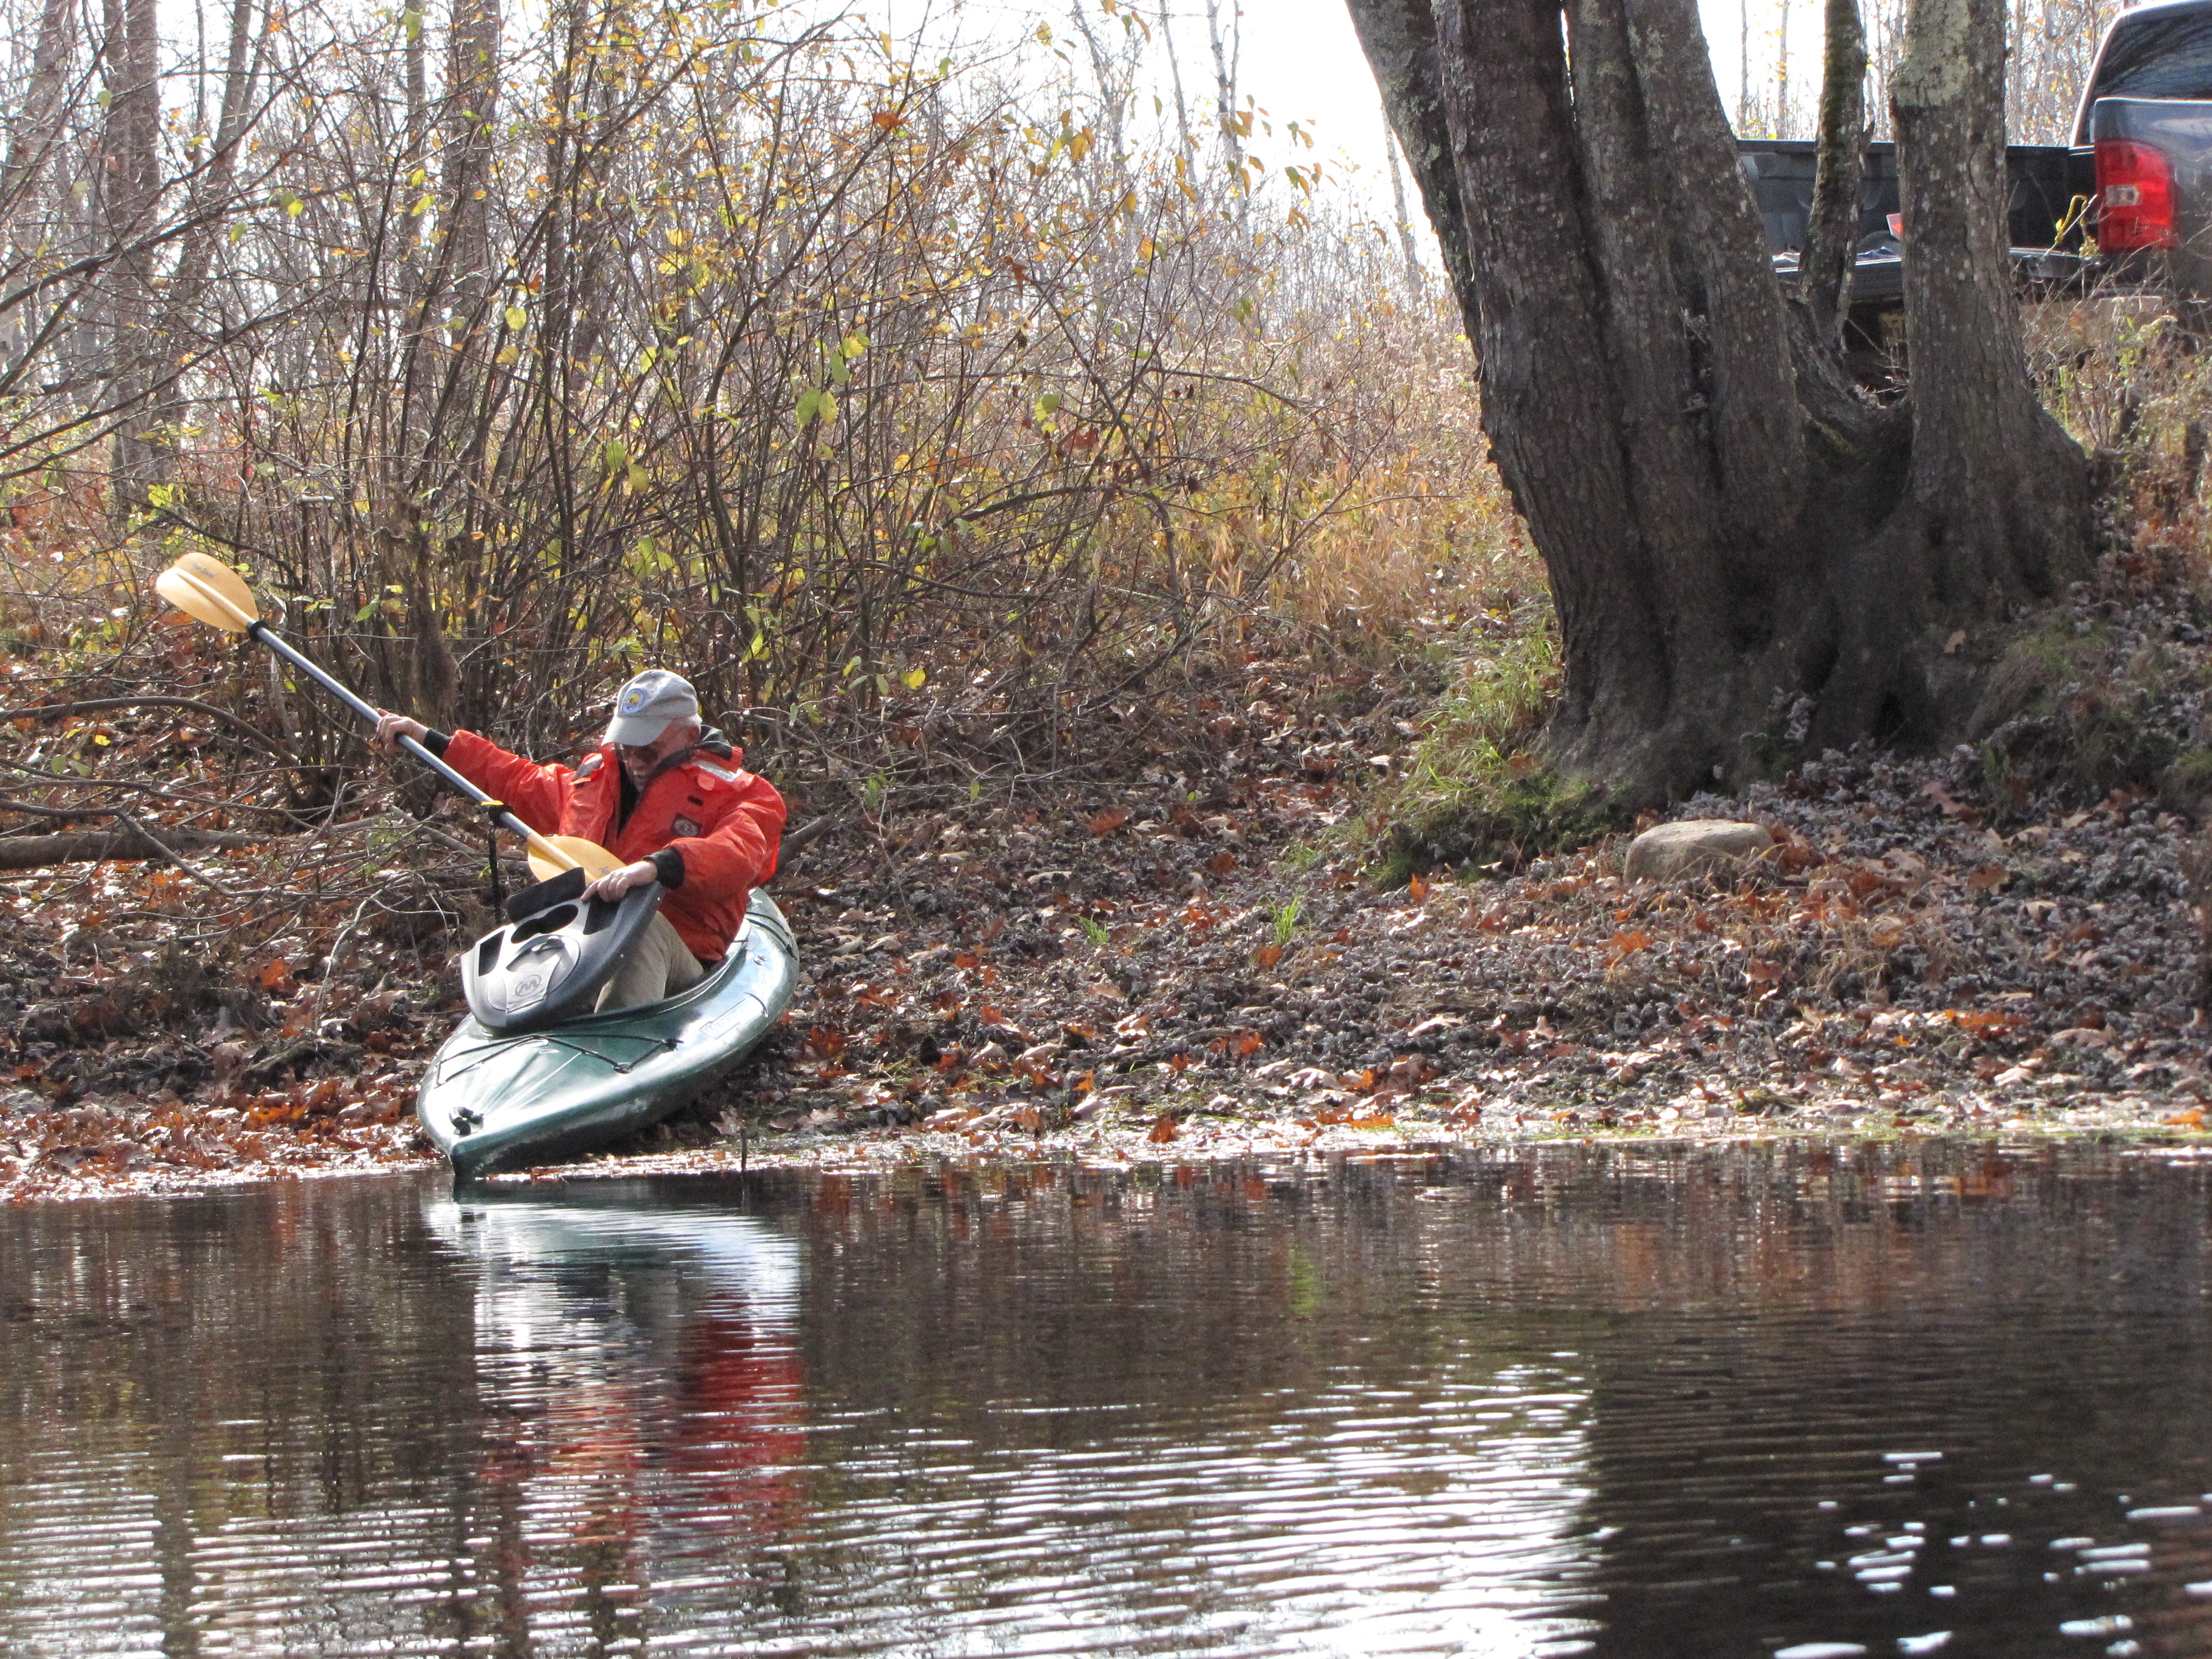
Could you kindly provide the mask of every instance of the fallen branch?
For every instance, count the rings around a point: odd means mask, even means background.
[[[160,855],[196,881],[222,896],[236,900],[241,896],[182,856],[181,853],[166,840],[155,835],[148,826],[130,814],[118,811],[117,820],[154,847]]]
[[[44,723],[77,714],[116,709],[160,707],[191,711],[226,724],[288,761],[295,758],[288,746],[273,739],[243,718],[216,705],[187,698],[155,696],[88,700],[0,711],[0,723],[27,719]]]
[[[276,837],[234,832],[214,832],[164,829],[162,842],[136,830],[0,837],[0,870],[33,869],[65,863],[112,860],[174,860],[176,854],[185,851],[219,850],[263,845]]]

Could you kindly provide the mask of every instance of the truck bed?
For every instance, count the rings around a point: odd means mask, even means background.
[[[2094,188],[2090,153],[2062,146],[2011,146],[2006,155],[2012,185],[2008,229],[2017,274],[2027,285],[2045,286],[2069,281],[2080,273],[2078,225],[2062,240],[2056,234],[2075,197],[2087,197]],[[1817,164],[1817,145],[1810,141],[1738,140],[1739,161],[1750,183],[1778,275],[1794,277],[1809,219]],[[1892,309],[1902,301],[1902,250],[1889,231],[1888,216],[1900,210],[1894,143],[1869,144],[1859,227],[1861,236],[1850,297],[1854,311]]]

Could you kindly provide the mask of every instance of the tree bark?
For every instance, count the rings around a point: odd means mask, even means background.
[[[0,837],[0,870],[38,869],[61,863],[111,860],[141,860],[165,859],[173,851],[207,851],[264,845],[276,837],[231,832],[201,832],[164,828],[160,844],[132,830],[106,832],[81,832]]]
[[[1426,281],[1411,224],[1404,185],[1404,171],[1400,160],[1400,148],[1394,137],[1386,138],[1386,153],[1392,190],[1395,222],[1409,289],[1417,304],[1425,301],[1427,295]]]
[[[1930,554],[1924,566],[1936,606],[2002,605],[2051,592],[2078,562],[2087,538],[2087,477],[2078,450],[2038,398],[2027,373],[2009,270],[2003,88],[2004,13],[2001,0],[1911,0],[1904,54],[1891,87],[1904,221],[1911,256],[1905,263],[1906,345],[1911,368],[1913,428],[1911,500]]]
[[[1856,258],[1863,186],[1866,134],[1864,87],[1867,61],[1864,33],[1856,0],[1826,0],[1825,61],[1819,115],[1817,173],[1812,209],[1799,264],[1799,291],[1816,338],[1839,348],[1848,313],[1850,285]]]
[[[154,252],[144,242],[162,191],[158,155],[160,113],[159,45],[155,0],[109,0],[106,8],[108,107],[102,138],[104,228],[114,256],[109,278],[110,369],[107,399],[116,412],[112,446],[111,511],[119,520],[147,505],[149,489],[159,480],[149,400],[160,338],[155,320]]]
[[[1388,0],[1347,1],[1437,234],[1476,349],[1491,453],[1547,568],[1565,647],[1566,682],[1547,739],[1554,762],[1629,806],[1762,773],[1796,749],[1874,735],[1933,743],[1966,713],[1945,635],[2052,586],[2087,545],[2085,464],[2041,412],[2022,366],[2002,240],[2002,60],[1960,33],[1948,87],[1984,88],[1914,135],[1904,162],[1923,203],[1946,166],[1975,183],[1975,258],[1966,259],[1966,218],[1917,252],[1909,295],[1934,355],[1909,412],[1875,407],[1835,373],[1833,349],[1784,306],[1689,0]],[[1918,0],[1923,8],[1994,6],[1998,0]],[[1970,138],[1981,160],[1950,164]]]

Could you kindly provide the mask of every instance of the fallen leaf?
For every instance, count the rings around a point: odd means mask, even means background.
[[[1215,854],[1209,861],[1209,867],[1216,876],[1225,877],[1234,872],[1237,866],[1237,860],[1234,854],[1225,850]]]
[[[1652,942],[1652,935],[1644,930],[1621,930],[1616,932],[1607,942],[1607,966],[1617,965],[1628,957],[1649,947]]]
[[[2205,1116],[2204,1108],[2196,1105],[2160,1121],[2165,1126],[2196,1128],[2203,1127]]]
[[[1103,838],[1126,824],[1132,816],[1130,810],[1125,807],[1115,806],[1104,811],[1088,819],[1088,826],[1095,837]]]
[[[2009,872],[2002,866],[1992,864],[1978,867],[1969,874],[1967,884],[1970,890],[1977,893],[1988,892],[2002,887],[2009,879]]]
[[[1940,781],[1932,781],[1923,786],[1921,793],[1936,804],[1943,816],[1972,827],[1980,825],[1984,816],[1979,809],[1957,800]]]
[[[1254,960],[1256,966],[1263,969],[1273,969],[1281,959],[1284,953],[1284,946],[1272,942],[1258,947],[1254,955]]]
[[[1948,1017],[1962,1029],[1977,1036],[1986,1038],[2002,1035],[2015,1029],[2023,1023],[2021,1016],[2006,1012],[1960,1010],[1949,1012]]]
[[[1409,897],[1416,903],[1424,902],[1431,891],[1430,884],[1420,874],[1415,874],[1411,878],[1408,886]]]
[[[288,960],[278,957],[267,963],[259,970],[258,980],[264,988],[272,992],[281,992],[293,978]]]
[[[1163,1115],[1157,1119],[1147,1136],[1148,1141],[1153,1144],[1164,1144],[1173,1141],[1177,1138],[1179,1132],[1176,1119],[1170,1115]]]

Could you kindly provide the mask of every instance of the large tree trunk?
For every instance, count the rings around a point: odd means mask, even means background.
[[[1951,631],[1995,619],[2020,598],[2051,591],[2087,543],[2084,464],[2040,411],[2025,373],[2003,264],[2002,118],[1986,119],[1987,88],[2002,66],[1965,22],[1942,35],[1966,92],[1900,131],[1915,252],[1911,287],[1917,398],[1908,412],[1860,399],[1838,374],[1831,343],[1785,305],[1732,143],[1692,0],[1348,0],[1443,249],[1479,358],[1486,428],[1500,471],[1547,565],[1565,647],[1566,684],[1548,737],[1554,761],[1630,805],[1765,770],[1795,750],[1870,735],[1931,743],[1966,713]],[[1994,5],[1996,0],[1918,0],[1915,25],[1929,34],[1933,9]],[[1940,219],[1925,204],[1954,189]]]

